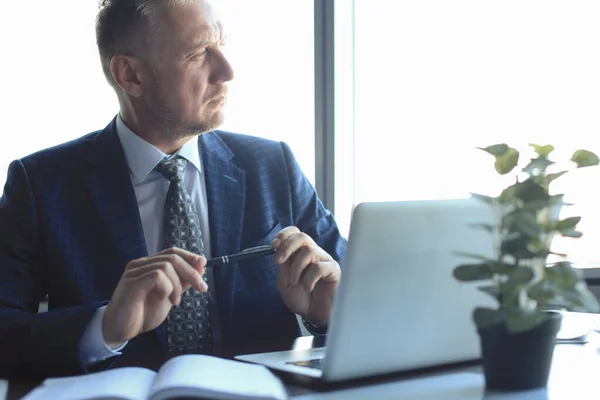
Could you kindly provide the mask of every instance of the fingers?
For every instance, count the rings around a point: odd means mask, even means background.
[[[158,262],[146,265],[125,274],[126,278],[134,281],[134,284],[139,281],[143,281],[148,276],[153,276],[157,277],[157,281],[161,281],[165,276],[170,283],[171,291],[164,297],[168,296],[172,304],[179,304],[181,295],[186,288],[184,284],[176,272],[174,267],[169,262]]]
[[[292,286],[298,283],[305,269],[313,263],[321,260],[320,256],[321,256],[318,246],[309,245],[301,248],[295,252],[292,257],[288,257],[289,262],[289,266],[286,268],[287,272],[288,285]]]
[[[295,234],[300,233],[300,231],[297,227],[293,226],[288,226],[280,231],[273,240],[272,242],[272,246],[276,248],[278,248],[281,242],[288,238],[292,235]]]
[[[202,273],[204,272],[204,268],[206,264],[206,258],[204,257],[179,248],[172,247],[161,251],[151,256],[140,258],[132,261],[127,265],[126,269],[134,269],[152,262],[155,257],[162,256],[167,256],[172,255],[177,256],[184,260],[186,263],[199,272]]]
[[[336,281],[335,277],[336,263],[333,261],[325,261],[312,264],[306,269],[299,283],[303,286],[306,291],[311,292],[314,290],[315,286],[318,282],[322,280],[327,281]]]
[[[200,268],[200,272],[195,269],[177,254],[167,254],[165,255],[156,255],[148,259],[155,263],[161,263],[171,265],[178,276],[181,280],[182,285],[189,285],[183,289],[186,290],[190,285],[199,291],[205,291],[207,287],[206,283],[202,277],[202,275],[205,271],[204,266]]]
[[[154,270],[161,270],[171,282],[173,288],[172,292],[169,296],[170,301],[174,304],[178,304],[180,300],[181,294],[191,286],[202,293],[209,289],[202,275],[205,271],[205,266],[206,262],[205,258],[184,250],[176,248],[171,248],[162,251],[152,256],[135,260],[128,264],[124,276],[131,280],[135,280],[143,276]]]
[[[273,247],[278,249],[274,260],[280,265],[278,276],[278,286],[282,288],[296,285],[300,283],[307,289],[313,290],[316,283],[321,279],[326,279],[335,274],[337,265],[330,255],[317,245],[311,237],[292,226],[285,228],[278,233],[272,243]]]
[[[138,287],[144,294],[152,292],[155,292],[159,298],[171,297],[175,289],[172,281],[162,269],[152,269],[136,279],[134,285]]]
[[[191,286],[204,293],[208,288],[202,276],[205,271],[206,259],[202,256],[177,248],[169,248],[149,257],[145,257],[132,261],[127,265],[120,281],[113,293],[110,301],[104,313],[102,324],[102,332],[107,343],[122,343],[156,327],[163,322],[172,306],[179,303],[183,292]]]
[[[319,248],[311,237],[306,234],[299,231],[297,227],[292,226],[283,229],[280,231],[272,242],[272,246],[277,249],[275,260],[278,264],[284,263],[295,253],[301,248],[307,246],[314,246],[314,249],[320,249],[320,256],[330,260],[332,259],[326,252]]]
[[[206,258],[197,254],[191,252],[180,248],[175,247],[170,247],[155,254],[157,255],[177,255],[184,259],[187,263],[197,270],[202,274],[204,273],[203,269],[202,271],[199,270],[204,268],[206,264]]]

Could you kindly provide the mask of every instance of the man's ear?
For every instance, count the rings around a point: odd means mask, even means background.
[[[143,92],[142,88],[143,70],[143,65],[137,58],[124,55],[116,55],[111,59],[110,68],[113,78],[120,87],[126,92],[133,97],[140,97]]]

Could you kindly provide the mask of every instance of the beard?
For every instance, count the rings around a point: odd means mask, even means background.
[[[223,123],[222,113],[216,112],[205,119],[200,117],[192,120],[183,118],[177,111],[167,105],[164,99],[162,88],[157,82],[155,89],[151,94],[150,100],[147,105],[155,120],[165,135],[177,140],[199,135],[214,130]]]

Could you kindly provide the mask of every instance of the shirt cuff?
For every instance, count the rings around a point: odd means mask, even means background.
[[[104,340],[102,329],[102,323],[106,306],[98,308],[98,309],[90,321],[81,339],[79,348],[81,361],[84,366],[89,366],[102,361],[108,358],[121,355],[121,350],[126,346],[128,342],[126,342],[121,346],[115,349],[111,349]]]

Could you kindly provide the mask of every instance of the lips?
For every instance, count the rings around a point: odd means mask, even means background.
[[[214,96],[212,96],[209,102],[210,103],[218,103],[222,102],[226,100],[228,89],[227,85],[223,84],[219,85],[215,88],[216,90]]]
[[[227,94],[223,93],[219,95],[214,97],[210,102],[211,103],[218,103],[224,101],[226,99],[226,95]]]

